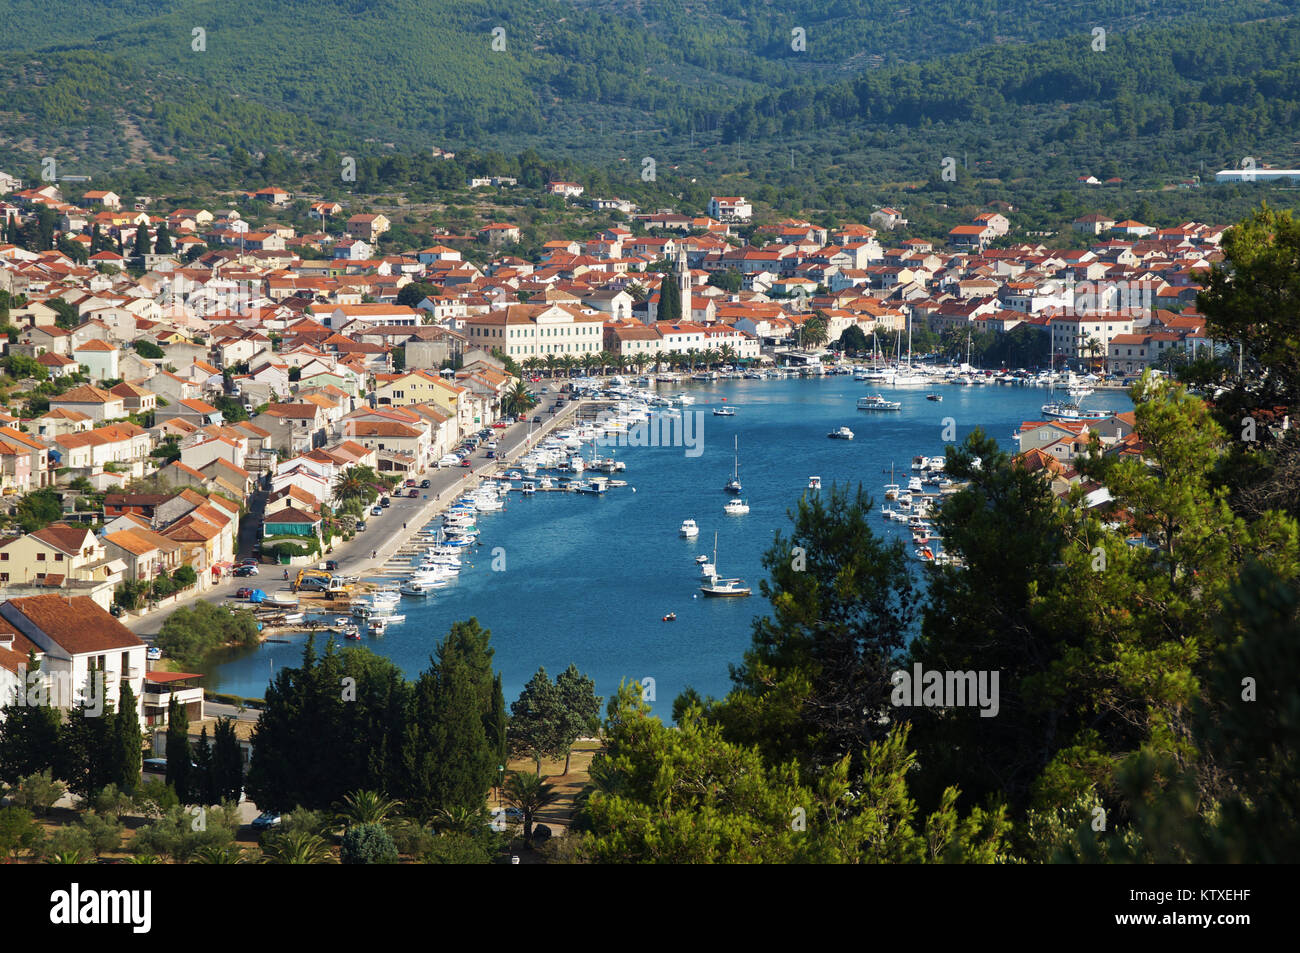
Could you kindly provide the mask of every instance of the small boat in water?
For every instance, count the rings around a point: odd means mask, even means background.
[[[724,511],[729,515],[743,515],[749,513],[750,508],[746,501],[737,498],[729,501],[724,505]]]
[[[841,426],[836,430],[829,432],[826,436],[832,439],[853,440],[855,435],[851,429],[846,426]]]
[[[714,416],[721,416],[726,417],[735,416],[735,412],[733,408],[726,406],[714,408],[712,412]]]
[[[663,622],[669,622],[676,621],[676,616],[675,612],[671,612],[663,616]]]
[[[684,520],[679,529],[680,535],[684,538],[693,538],[698,536],[699,531],[698,526],[692,518]]]
[[[722,578],[717,575],[716,571],[708,575],[706,583],[699,589],[705,596],[716,597],[734,597],[749,596],[752,590],[739,578]],[[716,532],[712,563],[707,565],[716,566],[717,540]]]
[[[901,409],[901,402],[887,400],[881,395],[876,394],[862,397],[857,400],[857,409],[867,411],[897,411]]]
[[[941,402],[943,399],[942,395],[937,393],[931,393],[926,395],[926,400],[936,402]]]
[[[724,486],[724,492],[739,494],[742,490],[742,485],[738,478],[738,436],[736,436],[733,443],[734,449],[733,478]]]
[[[822,482],[820,476],[809,476],[808,489],[810,490],[819,491],[822,487]]]

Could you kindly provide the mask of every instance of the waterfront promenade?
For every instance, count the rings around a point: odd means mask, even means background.
[[[570,425],[585,402],[572,400],[555,412],[555,394],[549,396],[523,420],[499,431],[497,459],[487,459],[485,450],[480,449],[471,456],[472,465],[467,468],[455,467],[437,468],[411,475],[417,479],[429,478],[431,487],[421,490],[417,500],[392,494],[392,503],[379,517],[367,517],[367,531],[356,534],[351,541],[337,543],[327,556],[338,561],[340,575],[359,577],[381,573],[385,563],[431,520],[459,497],[500,468],[514,463],[555,429]],[[178,601],[168,607],[141,615],[129,614],[120,621],[139,636],[149,638],[158,633],[164,620],[177,608],[202,600],[218,603],[233,598],[239,588],[249,586],[270,592],[286,585],[281,567],[262,563],[259,576],[248,578],[225,577],[216,585]],[[532,417],[554,411],[539,424],[531,423]],[[295,567],[288,571],[292,577],[299,570]]]

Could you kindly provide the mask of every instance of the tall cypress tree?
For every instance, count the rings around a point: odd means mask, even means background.
[[[505,765],[508,756],[507,713],[503,692],[501,675],[497,672],[493,681],[493,691],[491,707],[485,720],[489,743],[499,765]]]
[[[438,649],[428,668],[418,679],[411,713],[407,723],[404,750],[405,778],[404,797],[418,815],[428,817],[440,809],[461,808],[475,810],[482,808],[497,771],[497,762],[483,723],[490,706],[490,668],[482,668],[491,655],[485,644],[487,635],[473,619],[468,623],[457,623]]]
[[[173,245],[169,231],[165,222],[159,225],[155,237],[154,249],[157,254],[166,254],[173,251]]]
[[[132,256],[137,258],[142,257],[151,253],[151,248],[149,236],[148,227],[144,225],[139,225],[136,230],[132,251]]]
[[[135,695],[128,681],[124,677],[121,681],[118,709],[112,722],[111,780],[120,790],[129,793],[134,791],[140,779],[143,742]]]
[[[235,732],[233,718],[219,718],[214,729],[214,747],[212,759],[217,801],[237,801],[243,784],[243,769],[242,752]]]
[[[216,780],[214,775],[213,750],[208,738],[206,726],[201,729],[200,740],[194,751],[194,760],[197,766],[195,770],[193,788],[200,803],[207,805],[215,804],[220,801],[216,791]]]
[[[190,803],[194,778],[192,763],[192,751],[188,736],[188,717],[184,707],[178,704],[176,696],[173,695],[169,703],[167,732],[166,737],[166,782],[174,788],[181,803]]]
[[[664,275],[660,288],[660,298],[657,311],[657,320],[678,323],[681,319],[681,301],[680,292],[677,286],[675,273],[670,271]]]

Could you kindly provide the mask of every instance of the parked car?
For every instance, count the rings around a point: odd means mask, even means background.
[[[162,774],[166,774],[167,762],[166,758],[147,758],[143,759],[142,766],[144,771]]]
[[[245,564],[236,567],[233,571],[233,576],[238,577],[247,577],[259,575],[259,568],[255,565],[249,564]]]
[[[253,589],[249,587],[240,587],[236,592],[236,598],[243,599],[251,597]]]
[[[408,490],[407,497],[413,499],[418,498],[419,494],[418,488],[413,487]]]
[[[473,464],[469,458],[466,458],[461,461],[460,466],[468,468]]]
[[[383,508],[377,504],[375,507],[374,505],[370,511],[372,516],[381,516],[383,512]]]
[[[413,479],[407,479],[404,483],[404,487],[412,487],[416,485],[416,481]]]
[[[391,505],[391,498],[388,496],[383,496],[380,500],[380,507],[387,507]]]
[[[278,813],[269,811],[261,814],[252,821],[251,825],[254,830],[265,830],[278,825],[282,823],[282,816]]]
[[[495,450],[488,450],[486,456],[489,459],[495,459],[496,455]]]
[[[325,560],[324,566],[324,570],[333,572],[338,570],[338,561],[333,559]]]
[[[422,489],[426,488],[430,488],[432,482],[428,479],[421,480],[419,485]]]
[[[503,421],[499,421],[493,424],[493,427],[499,429],[504,429],[508,427],[507,423]]]
[[[115,603],[111,603],[109,610],[111,615],[115,617],[121,617],[124,613],[122,607]]]
[[[539,415],[535,415],[532,420],[533,423],[542,423],[542,417]]]
[[[368,526],[364,520],[358,520],[356,524],[356,530],[360,532],[364,532]]]

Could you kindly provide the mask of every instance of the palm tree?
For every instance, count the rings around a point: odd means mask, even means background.
[[[818,347],[825,343],[829,338],[827,323],[823,314],[819,311],[803,323],[801,330],[801,339],[803,344]]]
[[[541,809],[554,802],[559,797],[553,785],[546,782],[545,778],[524,773],[512,772],[506,781],[503,790],[504,799],[523,813],[524,837],[526,846],[532,847],[533,824],[535,816]]]
[[[502,410],[505,415],[518,417],[525,416],[539,401],[528,389],[524,382],[517,380],[508,392],[502,402]]]
[[[597,368],[599,362],[596,355],[588,353],[581,356],[577,361],[581,367],[584,376],[588,377],[592,376],[592,372]]]
[[[341,501],[356,500],[365,501],[373,491],[372,485],[374,477],[372,469],[364,466],[353,466],[339,474],[334,483],[333,492],[334,499]]]
[[[721,360],[721,355],[719,351],[712,348],[708,348],[703,353],[702,358],[707,369],[711,368]]]
[[[734,347],[729,344],[723,344],[720,350],[720,359],[726,364],[734,366],[737,360],[737,353]]]
[[[191,863],[200,864],[245,864],[245,858],[243,850],[236,846],[225,848],[214,845],[206,845],[197,849],[194,854]]]
[[[566,379],[571,378],[573,369],[579,363],[573,355],[565,354],[559,358],[559,366],[564,372]]]
[[[382,824],[401,807],[401,802],[387,798],[381,792],[372,790],[361,790],[345,796],[342,802],[335,806],[337,821],[346,829],[354,825],[371,824]]]
[[[438,833],[447,832],[472,833],[485,825],[483,811],[461,806],[454,806],[450,808],[439,809],[433,819],[432,826]]]
[[[645,369],[653,360],[648,354],[643,353],[639,353],[632,357],[632,363],[638,374],[643,374]]]
[[[554,379],[556,370],[560,362],[560,357],[556,354],[547,354],[542,360],[547,371],[548,377]]]
[[[1082,348],[1083,351],[1090,359],[1089,363],[1090,369],[1095,369],[1093,362],[1097,355],[1104,352],[1100,341],[1096,336],[1089,336],[1085,341]]]
[[[544,366],[544,362],[536,356],[532,356],[523,361],[522,366],[525,371],[531,376],[536,376],[536,373]]]
[[[268,864],[323,864],[334,863],[335,859],[327,842],[320,836],[305,830],[292,830],[275,836],[269,840],[264,849],[264,862]]]

